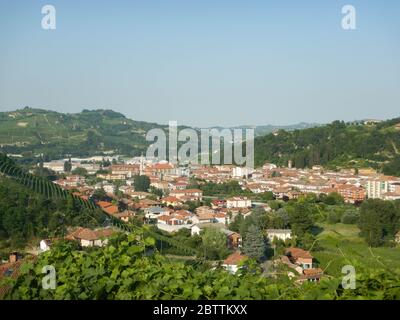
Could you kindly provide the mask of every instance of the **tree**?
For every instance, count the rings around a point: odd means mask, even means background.
[[[259,261],[265,256],[266,250],[266,245],[263,234],[262,233],[260,229],[255,225],[251,225],[248,229],[247,233],[245,235],[243,243],[243,251],[246,255]]]
[[[70,159],[69,161],[64,162],[64,172],[71,172],[72,166]]]
[[[234,219],[229,225],[229,230],[240,233],[241,227],[242,226],[244,222],[244,218],[242,214],[241,215],[240,213],[236,215]]]
[[[79,167],[75,168],[72,172],[72,174],[77,175],[83,176],[87,176],[88,174],[87,170],[86,169],[81,167]]]
[[[329,193],[324,200],[324,203],[328,205],[337,205],[345,203],[343,197],[339,194],[335,192],[331,192],[333,193]]]
[[[224,233],[217,229],[212,227],[208,227],[210,228],[205,228],[201,234],[204,256],[208,259],[214,260],[215,259],[222,259],[226,256],[228,252],[227,245],[227,239]]]
[[[108,200],[108,198],[107,194],[103,188],[98,188],[100,189],[96,189],[93,194],[92,197],[95,201]]]
[[[305,233],[310,232],[313,225],[313,222],[311,217],[312,213],[307,203],[295,203],[293,209],[289,214],[290,224],[292,228],[294,234],[300,237],[304,235]]]
[[[399,210],[393,202],[380,200],[381,199],[369,199],[362,204],[360,211],[359,227],[361,231],[361,234],[370,246],[375,247],[382,245],[385,241],[393,239],[398,227],[399,219]]]
[[[348,210],[343,214],[341,221],[344,224],[354,224],[358,223],[359,219],[359,215],[358,211]]]
[[[134,190],[137,191],[147,192],[150,186],[150,180],[148,176],[142,175],[136,175],[134,178]]]

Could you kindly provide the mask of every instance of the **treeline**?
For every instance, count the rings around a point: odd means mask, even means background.
[[[375,247],[394,244],[395,236],[400,229],[400,201],[385,201],[377,199],[369,199],[362,204],[360,211],[359,227],[361,231],[361,235],[370,246]]]
[[[363,164],[377,168],[388,174],[400,175],[400,157],[398,153],[400,137],[400,131],[394,128],[394,124],[400,123],[400,117],[374,126],[348,124],[337,120],[331,124],[324,126],[288,132],[282,130],[277,133],[255,138],[255,161],[257,165],[261,165],[267,161],[281,165],[287,165],[288,161],[292,160],[295,167],[299,168],[310,167],[316,165],[351,166],[353,160],[362,160]]]

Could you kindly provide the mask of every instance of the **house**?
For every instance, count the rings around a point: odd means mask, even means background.
[[[95,246],[102,247],[108,243],[108,238],[114,234],[114,230],[109,228],[94,230],[89,229],[81,227],[79,227],[68,234],[66,237],[67,240],[74,240],[79,242],[82,247],[91,247]]]
[[[177,198],[172,196],[168,196],[161,199],[161,201],[164,205],[169,206],[174,206],[172,207],[180,206],[184,203]]]
[[[129,222],[129,219],[135,215],[133,211],[127,210],[126,210],[122,212],[118,212],[111,215],[125,222]]]
[[[224,261],[222,265],[227,271],[234,274],[239,270],[241,266],[248,258],[247,256],[243,255],[238,251],[236,251],[227,257]]]
[[[114,215],[118,213],[119,211],[118,206],[112,205],[113,206],[109,206],[105,208],[102,208],[103,211],[110,215]]]
[[[165,208],[158,206],[152,206],[154,207],[144,208],[145,217],[149,219],[159,219],[157,218],[161,215],[169,215],[170,211],[170,209],[169,208]]]
[[[162,178],[166,175],[173,174],[175,170],[175,166],[173,164],[169,163],[165,163],[159,162],[161,163],[157,163],[148,168],[152,174],[153,175]]]
[[[227,236],[228,246],[229,248],[233,248],[236,249],[241,247],[242,242],[242,238],[240,234],[236,232],[226,229],[221,229],[226,235]]]
[[[193,217],[193,222],[196,223],[200,224],[205,223],[214,223],[215,221],[215,217],[214,213],[208,212],[209,213],[204,213],[198,214],[194,216]]]
[[[141,200],[146,198],[147,197],[152,195],[151,193],[145,192],[135,191],[131,191],[127,194],[131,197],[135,199],[137,199]]]
[[[313,266],[313,258],[311,254],[309,252],[299,248],[289,248],[287,249],[286,250],[285,255],[289,258],[290,262],[301,267],[303,269],[311,269]]]
[[[293,190],[289,187],[283,187],[279,186],[273,189],[273,195],[274,195],[276,199],[282,199],[286,198],[289,199],[289,193]]]
[[[103,201],[99,201],[98,200],[97,205],[102,209],[109,207],[113,205],[111,202]]]
[[[198,215],[214,215],[215,211],[209,207],[207,206],[200,206],[195,209],[195,213]]]
[[[215,209],[222,208],[226,207],[226,200],[215,199],[217,200],[211,200],[211,205],[212,209]]]
[[[310,268],[312,269],[307,269],[303,270],[303,272],[299,277],[297,280],[297,282],[302,283],[306,281],[313,282],[319,282],[323,275],[323,270],[319,268]]]
[[[221,223],[226,224],[230,223],[230,220],[228,215],[224,212],[218,212],[214,214],[214,218],[217,223]]]
[[[140,171],[140,165],[138,164],[113,164],[111,167],[112,174],[115,175],[123,175],[129,178],[133,177],[135,175],[139,175]]]
[[[227,208],[248,208],[252,206],[251,200],[246,197],[233,197],[228,199],[227,200],[227,205],[226,203]]]
[[[276,238],[279,240],[285,241],[287,239],[291,239],[291,230],[289,229],[267,229],[266,232],[267,233],[267,237],[271,243]]]
[[[201,190],[197,189],[185,189],[183,190],[174,190],[170,192],[170,196],[176,197],[182,201],[201,201],[202,199],[203,193]]]

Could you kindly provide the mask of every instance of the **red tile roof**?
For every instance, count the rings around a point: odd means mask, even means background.
[[[225,259],[224,262],[225,265],[237,265],[241,262],[246,260],[248,257],[244,255],[243,256],[240,252],[236,251]]]
[[[108,206],[110,207],[103,208],[103,212],[104,211],[109,214],[116,214],[120,211],[119,210],[117,206]]]
[[[287,249],[286,250],[286,254],[288,254],[295,259],[300,258],[308,259],[313,258],[311,254],[309,252],[299,248],[289,248]]]

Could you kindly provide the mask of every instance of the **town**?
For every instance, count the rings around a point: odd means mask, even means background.
[[[167,162],[143,157],[128,158],[120,156],[97,156],[82,159],[70,158],[41,163],[37,165],[55,173],[60,178],[52,182],[86,201],[91,200],[105,213],[128,224],[134,221],[153,226],[165,233],[172,234],[182,233],[185,229],[191,237],[199,237],[208,229],[216,230],[226,237],[226,245],[230,253],[222,262],[222,266],[230,273],[236,273],[248,257],[243,252],[243,238],[238,229],[234,230],[229,229],[240,217],[243,221],[256,210],[267,215],[274,212],[277,208],[271,208],[269,200],[285,202],[309,195],[322,196],[339,195],[346,204],[358,207],[365,199],[400,200],[400,178],[379,174],[371,168],[354,170],[348,169],[337,171],[327,170],[320,166],[314,166],[309,169],[298,169],[293,167],[291,160],[285,168],[269,163],[254,169],[229,165],[210,166],[192,165],[179,166]],[[273,265],[283,265],[288,267],[287,275],[299,281],[319,281],[325,272],[316,264],[310,252],[300,248],[286,246],[281,255],[274,258]],[[64,239],[77,241],[81,247],[101,247],[107,244],[107,238],[111,237],[117,230],[111,226],[93,230],[81,227],[71,229]],[[291,229],[283,228],[276,229],[268,228],[264,234],[269,246],[275,248],[276,241],[288,242],[295,237]],[[241,191],[227,196],[216,196],[205,194],[201,188],[208,184],[221,185],[234,183]],[[38,245],[38,253],[50,250],[55,239],[42,239]],[[12,252],[9,263],[1,266],[2,270],[18,262],[18,253]],[[400,232],[396,236],[396,241],[400,242]]]

